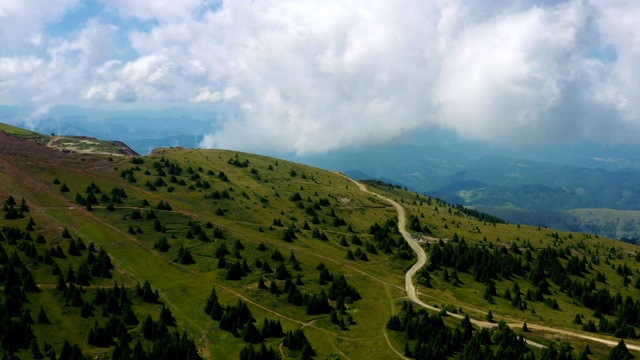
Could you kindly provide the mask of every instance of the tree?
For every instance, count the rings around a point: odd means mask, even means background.
[[[607,359],[610,360],[629,360],[634,358],[634,357],[629,351],[623,339],[621,339],[618,344],[618,345],[613,348],[609,353]]]
[[[269,288],[266,286],[262,277],[260,277],[258,285],[258,289],[261,289],[264,290]]]
[[[47,316],[43,308],[41,306],[40,311],[38,317],[38,323],[41,324],[50,324],[50,321]]]
[[[572,323],[574,324],[581,325],[583,324],[582,319],[580,315],[581,314],[576,314]]]
[[[176,326],[176,320],[174,316],[172,314],[169,308],[168,308],[163,305],[160,314],[160,320],[161,320],[168,326]]]
[[[279,294],[279,289],[275,281],[271,281],[270,283],[269,290],[270,293],[275,295]]]
[[[260,332],[256,327],[252,321],[248,321],[244,326],[241,331],[241,336],[244,341],[250,343],[259,343],[263,341],[263,338],[261,333]]]
[[[489,322],[494,322],[493,315],[491,310],[490,309],[486,316],[486,320]]]
[[[75,240],[71,239],[71,241],[70,241],[67,253],[70,255],[75,256],[81,256],[81,254],[79,251]]]
[[[180,257],[180,263],[185,265],[194,264],[195,262],[194,258],[193,257],[188,249],[184,249]]]
[[[149,303],[157,303],[158,299],[157,295],[153,291],[149,282],[150,281],[145,281],[145,282],[142,289],[142,300]]]

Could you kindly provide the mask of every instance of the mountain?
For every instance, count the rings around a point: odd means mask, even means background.
[[[3,315],[0,352],[6,357],[39,358],[56,354],[58,358],[243,358],[393,358],[458,357],[466,360],[481,351],[497,354],[524,354],[528,358],[549,358],[550,345],[572,359],[589,344],[591,358],[604,358],[627,350],[610,339],[624,337],[630,350],[640,350],[635,339],[640,321],[640,302],[635,299],[640,280],[636,246],[595,236],[512,224],[479,212],[377,181],[357,183],[337,173],[280,159],[235,151],[160,148],[143,157],[100,153],[59,151],[24,136],[44,136],[6,126],[0,133],[0,256]],[[415,286],[419,293],[409,292],[412,303],[407,302],[407,290]]]
[[[192,147],[197,147],[205,134],[215,130],[217,122],[222,121],[226,118],[227,111],[222,106],[210,111],[196,108],[171,108],[159,110],[117,110],[93,109],[70,106],[54,106],[45,114],[33,120],[27,110],[19,107],[0,107],[0,121],[11,124],[21,126],[30,125],[34,131],[47,134],[51,133],[70,136],[89,136],[126,142],[132,149],[141,154],[147,154],[156,147],[169,147],[173,146]]]
[[[539,213],[551,213],[575,219],[569,222],[561,221],[546,222],[561,230],[592,232],[611,237],[618,237],[621,232],[612,230],[612,226],[600,226],[567,212],[582,209],[601,209],[604,214],[608,211],[638,211],[640,202],[640,166],[638,146],[626,145],[568,144],[542,147],[534,149],[521,149],[489,145],[457,138],[451,134],[436,133],[423,133],[402,141],[407,145],[390,145],[374,148],[348,149],[317,155],[292,157],[296,160],[335,170],[360,172],[391,183],[399,183],[411,190],[439,198],[451,203],[477,208],[514,222],[535,225],[540,224]],[[640,237],[640,226],[626,227],[625,236]]]

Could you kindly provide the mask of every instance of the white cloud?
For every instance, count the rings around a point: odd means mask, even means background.
[[[59,18],[77,2],[55,0],[53,16],[39,12],[23,26],[30,47],[46,48],[46,54],[0,54],[0,102],[56,103],[71,100],[160,103],[219,102],[236,106],[237,111],[205,138],[203,145],[245,149],[270,148],[307,152],[384,142],[416,129],[431,126],[447,127],[469,137],[516,143],[575,138],[640,141],[640,34],[635,30],[640,20],[640,3],[619,0],[517,1],[437,1],[330,0],[301,2],[296,0],[174,1],[162,0],[102,1],[106,9],[121,16],[116,25],[102,19],[88,19],[78,31],[60,39],[38,34],[45,24]],[[35,7],[34,1],[11,2],[14,15]],[[121,49],[115,38],[128,38],[130,48]],[[0,6],[0,18],[10,10],[4,2]]]
[[[128,0],[102,0],[105,5],[115,9],[124,17],[133,17],[145,21],[156,20],[165,23],[169,23],[177,21],[185,21],[199,15],[203,11],[217,4],[220,1],[202,0],[182,0],[178,1],[172,0],[138,0],[134,1]]]
[[[68,10],[78,5],[79,0],[48,0],[45,5],[41,0],[2,0],[0,3],[0,39],[6,47],[8,43],[16,43],[28,39],[32,39],[39,34],[45,24],[59,19]]]
[[[194,102],[212,102],[212,103],[220,101],[222,98],[222,94],[218,91],[211,92],[211,87],[203,87],[205,88],[201,88],[197,96],[194,97],[189,99],[189,101]]]

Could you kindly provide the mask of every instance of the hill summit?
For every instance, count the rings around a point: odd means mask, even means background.
[[[496,217],[460,207],[380,181],[356,182],[341,174],[273,158],[227,150],[159,149],[144,157],[107,151],[57,151],[43,135],[5,127],[0,130],[0,253],[3,317],[1,352],[8,357],[76,359],[87,357],[124,359],[201,358],[231,359],[322,358],[471,358],[479,353],[498,358],[522,358],[601,357],[639,349],[632,339],[618,345],[618,338],[636,339],[640,316],[640,304],[634,300],[640,281],[636,247],[591,235],[509,224]]]

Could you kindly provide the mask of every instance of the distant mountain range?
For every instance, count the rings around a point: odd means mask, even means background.
[[[489,145],[462,139],[446,132],[438,131],[432,133],[425,132],[405,140],[403,144],[374,148],[336,151],[328,154],[299,157],[295,160],[356,175],[359,179],[371,178],[405,186],[411,190],[440,198],[448,202],[476,208],[513,222],[544,226],[560,229],[589,232],[614,237],[638,237],[640,230],[640,147],[629,145],[607,146],[587,143],[550,146],[537,149],[516,149]]]
[[[535,148],[516,148],[489,144],[461,138],[452,132],[436,129],[427,129],[411,133],[387,145],[342,149],[320,154],[302,155],[264,150],[264,154],[308,164],[331,170],[340,171],[354,178],[380,180],[443,199],[448,202],[479,208],[510,221],[570,230],[594,232],[614,237],[640,237],[640,227],[621,220],[622,225],[594,226],[594,220],[585,218],[577,209],[611,209],[623,219],[635,216],[634,211],[640,211],[640,145],[605,145],[585,142],[548,145],[541,145]],[[229,117],[231,112],[221,104],[211,110],[178,108],[159,110],[98,110],[67,106],[55,106],[39,121],[33,123],[35,132],[70,135],[86,135],[106,139],[121,139],[139,154],[147,154],[157,147],[197,147],[205,134],[216,130],[219,123]],[[0,121],[24,127],[26,110],[16,107],[0,107]]]

